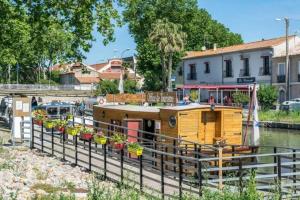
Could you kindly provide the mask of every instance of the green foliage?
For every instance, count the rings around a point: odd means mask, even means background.
[[[118,83],[115,81],[106,80],[102,80],[97,86],[96,93],[96,95],[102,95],[111,94],[115,94],[119,93],[118,87]]]
[[[136,81],[127,79],[127,80],[124,81],[124,91],[125,93],[129,93],[133,94],[136,93],[137,88],[137,84]]]
[[[263,110],[259,112],[259,120],[262,121],[271,121],[278,122],[295,123],[300,123],[300,112],[294,111],[293,112],[279,111],[270,110],[266,111]]]
[[[264,110],[268,110],[273,106],[276,101],[278,97],[278,92],[276,87],[275,86],[267,85],[260,85],[258,90],[257,93],[257,97],[260,105],[263,111]]]
[[[195,90],[191,90],[190,95],[191,100],[194,102],[198,100],[198,91]]]
[[[245,104],[249,103],[249,96],[247,94],[237,91],[239,92],[235,92],[233,95],[233,99],[235,103],[240,104]]]
[[[74,194],[70,195],[67,195],[62,193],[58,194],[56,193],[52,193],[50,194],[38,196],[36,196],[32,199],[35,200],[74,200],[76,199]]]
[[[182,31],[187,34],[185,49],[189,51],[194,50],[201,50],[201,47],[205,45],[208,48],[212,48],[214,42],[220,47],[243,43],[240,35],[232,33],[229,29],[212,18],[206,10],[198,8],[197,1],[195,0],[159,0],[155,1],[151,0],[122,0],[121,3],[124,9],[123,13],[125,22],[129,23],[129,29],[134,38],[137,45],[138,59],[137,68],[140,74],[145,74],[145,89],[150,90],[159,90],[164,86],[161,84],[153,83],[154,78],[161,81],[163,77],[159,51],[150,41],[148,37],[153,29],[153,26],[158,19],[167,19],[168,21],[182,26]],[[181,55],[179,54],[173,54],[173,67],[176,67],[180,59]]]
[[[168,87],[168,91],[172,91],[172,83],[171,78],[173,66],[173,56],[174,54],[182,52],[184,48],[186,35],[182,30],[182,25],[173,23],[165,18],[161,20],[159,19],[153,24],[153,29],[149,35],[150,41],[155,45],[159,52],[160,56],[160,63],[162,67],[162,86],[165,91]],[[168,84],[166,87],[166,83]]]
[[[8,82],[9,65],[11,69],[11,83],[15,82],[17,71],[19,71],[19,82],[24,83],[30,83],[39,82],[41,78],[46,79],[47,72],[52,65],[58,63],[81,60],[84,58],[84,52],[87,52],[91,47],[91,43],[94,39],[92,34],[94,26],[103,37],[103,42],[105,45],[110,41],[114,41],[114,28],[122,24],[121,18],[115,7],[114,0],[90,1],[75,1],[71,0],[61,1],[59,0],[45,1],[38,0],[34,1],[17,1],[1,0],[0,7],[0,71],[1,75],[0,82]],[[56,79],[51,78],[54,82]],[[16,69],[19,65],[19,70]]]
[[[111,141],[118,144],[120,143],[124,143],[126,140],[126,136],[120,133],[114,133],[111,138]]]

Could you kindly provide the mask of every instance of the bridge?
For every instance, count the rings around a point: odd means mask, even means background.
[[[90,86],[88,87],[77,85],[57,85],[37,84],[0,84],[0,96],[4,96],[12,94],[22,94],[28,96],[48,96],[75,97],[79,96],[82,97],[91,96],[93,92],[92,93],[92,88],[94,88]]]

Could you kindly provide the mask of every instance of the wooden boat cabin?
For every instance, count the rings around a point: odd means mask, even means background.
[[[122,105],[104,105],[102,106],[94,106],[93,113],[94,120],[124,126],[130,129],[137,129],[149,132],[154,132],[169,136],[203,144],[215,144],[221,141],[227,144],[238,145],[242,145],[242,112],[241,108],[222,106],[198,105],[175,106],[171,107],[156,107],[144,106]],[[152,135],[143,134],[144,138],[151,139]],[[102,124],[98,125],[103,128],[109,129],[108,125]],[[128,131],[128,135],[134,135],[138,132]]]

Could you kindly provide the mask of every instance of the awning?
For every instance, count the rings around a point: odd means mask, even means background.
[[[216,89],[223,90],[247,90],[252,87],[250,86],[252,85],[184,85],[182,86],[177,86],[177,89],[201,89],[218,90]]]

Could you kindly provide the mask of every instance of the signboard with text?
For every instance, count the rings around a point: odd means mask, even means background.
[[[146,101],[149,103],[171,103],[176,104],[177,99],[176,92],[147,92],[146,95]]]
[[[237,83],[246,83],[244,84],[249,83],[254,83],[256,79],[254,78],[256,77],[247,77],[243,78],[237,78]]]

